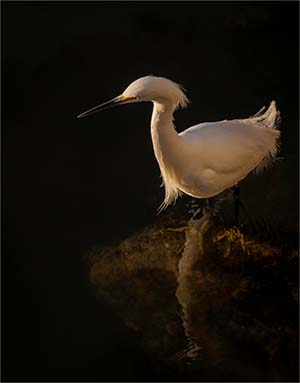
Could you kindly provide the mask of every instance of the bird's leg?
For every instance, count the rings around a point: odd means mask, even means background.
[[[254,227],[254,224],[251,218],[251,217],[248,212],[244,204],[241,200],[239,200],[239,204],[240,206],[243,210],[248,219],[249,222],[252,227]]]
[[[240,206],[243,207],[240,200],[240,188],[237,184],[231,189],[233,190],[234,206],[235,226],[229,230],[225,230],[223,234],[216,237],[214,241],[218,241],[223,239],[227,239],[227,248],[224,257],[228,257],[231,252],[231,244],[237,241],[239,242],[243,251],[249,255],[250,253],[245,239],[243,233],[239,230],[240,225],[239,218]]]
[[[231,189],[233,189],[234,207],[235,222],[235,226],[238,228],[240,224],[239,220],[240,202],[240,187],[237,185],[236,185]]]
[[[213,202],[212,198],[207,198],[205,202],[205,206],[203,208],[204,213],[205,211],[210,212],[212,210],[213,206]]]
[[[189,211],[192,215],[192,216],[189,221],[190,223],[190,220],[195,220],[199,214],[204,213],[207,208],[207,212],[211,211],[210,210],[209,206],[199,207],[199,205],[196,199],[194,199],[186,205],[190,207]],[[191,230],[191,226],[183,226],[181,227],[173,228],[169,228],[165,229],[168,231],[175,232],[184,232],[188,230]],[[206,205],[208,203],[207,199],[206,201]]]
[[[209,213],[212,217],[217,215],[216,214],[218,213],[219,209],[219,205],[218,200],[214,197],[210,197],[212,198],[207,198],[206,201],[205,205],[203,208],[203,212]]]
[[[189,212],[192,216],[192,219],[195,219],[197,215],[201,212],[201,208],[199,206],[199,200],[197,201],[196,199],[192,199],[187,205],[189,208],[188,214]]]
[[[240,198],[240,188],[237,184],[236,186],[232,187],[233,193],[234,202],[235,206],[234,205],[235,221],[236,227],[239,227],[239,214],[242,209],[247,217],[251,225],[254,226],[254,225],[250,216],[244,204]]]

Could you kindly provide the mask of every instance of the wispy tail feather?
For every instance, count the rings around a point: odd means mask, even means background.
[[[265,157],[255,169],[256,172],[259,172],[268,167],[276,160],[280,145],[280,136],[281,132],[280,132],[279,128],[281,121],[281,115],[279,110],[277,110],[276,103],[274,99],[270,104],[269,108],[265,111],[265,106],[252,118],[255,119],[255,123],[259,126],[263,128],[271,129],[273,134],[273,138],[268,155]]]
[[[254,115],[253,116],[253,117],[257,117],[261,116],[266,109],[266,107],[264,106]]]
[[[273,100],[270,104],[269,108],[265,111],[265,107],[262,108],[253,116],[258,124],[264,127],[272,129],[278,130],[279,127],[281,122],[281,117],[279,109],[278,111],[276,106],[276,102]]]

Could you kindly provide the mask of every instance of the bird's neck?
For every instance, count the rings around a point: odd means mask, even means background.
[[[160,167],[164,164],[168,164],[171,165],[174,161],[174,156],[176,156],[176,151],[178,155],[179,137],[175,129],[173,122],[173,114],[175,107],[171,104],[161,104],[154,101],[154,104],[151,122],[151,135],[155,154],[156,158],[159,163]]]

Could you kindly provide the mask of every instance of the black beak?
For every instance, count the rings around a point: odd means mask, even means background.
[[[90,109],[78,115],[77,118],[81,118],[98,112],[109,108],[115,106],[123,104],[132,102],[137,101],[135,97],[130,97],[118,96],[113,99],[97,106]]]

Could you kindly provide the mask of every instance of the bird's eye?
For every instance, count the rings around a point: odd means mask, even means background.
[[[140,100],[140,97],[136,96],[135,98],[137,101]]]

